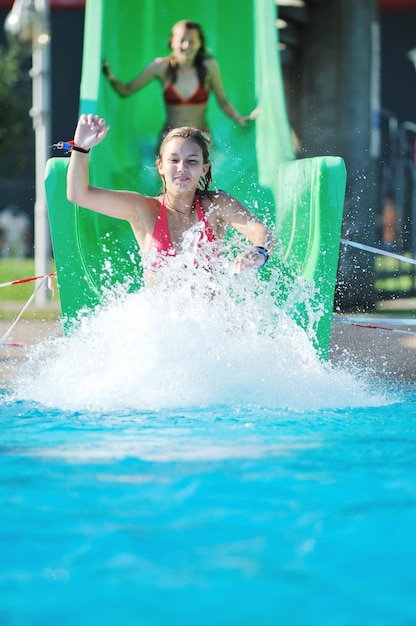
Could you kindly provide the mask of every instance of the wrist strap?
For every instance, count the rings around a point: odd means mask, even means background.
[[[253,249],[255,251],[262,255],[263,255],[264,259],[263,263],[259,267],[258,269],[262,268],[267,262],[269,258],[269,255],[267,249],[263,247],[259,246],[254,246]]]
[[[86,154],[90,152],[90,149],[85,149],[75,145],[74,143],[72,146],[72,150],[75,151],[80,152]]]
[[[72,150],[86,154],[90,152],[90,149],[85,149],[75,145],[73,141],[61,141],[52,145],[53,148],[61,149],[66,151],[67,152],[71,152]]]

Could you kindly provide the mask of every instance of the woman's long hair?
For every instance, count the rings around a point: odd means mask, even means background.
[[[170,49],[173,47],[171,46],[174,32],[178,26],[184,26],[185,29],[190,30],[196,30],[199,35],[201,46],[195,58],[194,63],[200,85],[204,88],[207,71],[203,61],[208,58],[206,49],[205,48],[205,37],[202,28],[199,23],[189,20],[182,20],[173,25],[168,42]],[[169,59],[169,63],[167,71],[167,78],[173,85],[176,81],[177,77],[177,63],[172,54]]]

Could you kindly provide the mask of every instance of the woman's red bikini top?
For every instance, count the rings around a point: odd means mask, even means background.
[[[209,90],[205,88],[199,84],[192,96],[187,99],[183,98],[178,92],[173,84],[171,82],[165,86],[163,93],[166,105],[206,105],[208,101],[209,94]]]

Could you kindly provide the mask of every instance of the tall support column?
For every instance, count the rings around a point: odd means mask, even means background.
[[[33,44],[31,77],[33,82],[33,105],[31,112],[35,134],[35,183],[36,195],[34,207],[34,245],[35,271],[36,275],[47,275],[50,271],[51,247],[48,214],[44,180],[45,166],[50,154],[51,136],[51,129],[50,46],[49,40],[42,40],[42,31],[47,32],[47,27],[49,23],[49,9],[48,0],[35,0],[35,6],[39,19],[39,29],[35,23],[33,30]],[[36,293],[36,303],[40,306],[45,305],[49,298],[49,292],[45,281]]]
[[[343,230],[344,238],[371,245],[377,244],[375,219],[379,197],[378,161],[377,154],[378,146],[377,127],[379,116],[377,109],[379,60],[377,56],[378,0],[332,0],[314,3],[310,10],[296,61],[290,68],[288,80],[288,102],[290,118],[301,144],[300,156],[338,155],[345,159],[348,175]],[[338,276],[337,299],[343,308],[369,308],[373,305],[374,256],[342,245]]]

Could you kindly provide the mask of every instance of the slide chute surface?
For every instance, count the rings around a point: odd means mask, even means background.
[[[117,76],[124,81],[130,80],[154,58],[168,54],[168,38],[172,25],[181,19],[191,19],[202,24],[209,49],[219,62],[227,96],[241,114],[247,114],[259,106],[260,113],[256,121],[245,128],[238,126],[220,110],[212,93],[208,107],[208,119],[214,142],[212,154],[214,185],[234,195],[262,219],[274,226],[279,244],[277,255],[293,276],[315,281],[324,312],[318,324],[315,343],[324,359],[328,351],[346,179],[344,161],[339,157],[295,158],[287,116],[277,42],[275,0],[167,0],[156,4],[153,0],[87,0],[79,113],[96,113],[106,118],[111,128],[106,140],[92,151],[90,159],[90,183],[108,188],[138,190],[147,194],[156,194],[161,188],[154,161],[159,133],[165,122],[161,85],[154,81],[129,98],[120,98],[102,74],[102,59],[106,58]],[[47,162],[46,185],[52,240],[57,269],[62,311],[66,325],[70,325],[82,309],[90,309],[99,304],[105,286],[130,280],[133,287],[140,284],[140,255],[129,225],[70,204],[66,198],[66,171],[69,161],[68,157],[55,157]],[[306,325],[308,314],[303,305],[294,314],[301,325]],[[68,140],[76,123],[74,119],[68,130]]]

